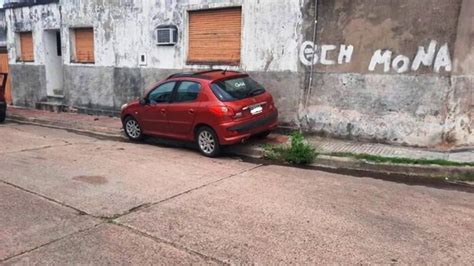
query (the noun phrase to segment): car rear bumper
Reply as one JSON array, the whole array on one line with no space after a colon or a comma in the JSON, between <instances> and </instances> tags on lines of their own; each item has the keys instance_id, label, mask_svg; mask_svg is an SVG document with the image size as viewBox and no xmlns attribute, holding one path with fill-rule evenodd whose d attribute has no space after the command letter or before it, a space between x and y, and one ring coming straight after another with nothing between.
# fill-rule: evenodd
<instances>
[{"instance_id":1,"label":"car rear bumper","mask_svg":"<svg viewBox=\"0 0 474 266\"><path fill-rule=\"evenodd\" d=\"M220 126L220 132L218 132L220 144L223 145L229 145L241 142L249 138L254 135L267 131L271 130L277 127L278 121L278 112L276 111L271 113L256 120L245 122L226 124Z\"/></svg>"}]
</instances>

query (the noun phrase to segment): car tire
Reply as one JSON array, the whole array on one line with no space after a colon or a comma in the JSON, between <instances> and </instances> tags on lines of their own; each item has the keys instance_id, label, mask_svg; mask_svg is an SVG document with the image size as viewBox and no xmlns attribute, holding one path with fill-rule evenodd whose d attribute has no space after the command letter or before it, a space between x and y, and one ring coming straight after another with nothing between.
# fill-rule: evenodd
<instances>
[{"instance_id":1,"label":"car tire","mask_svg":"<svg viewBox=\"0 0 474 266\"><path fill-rule=\"evenodd\" d=\"M196 142L199 150L204 156L211 157L217 157L220 153L220 146L219 141L217 135L213 129L209 127L205 126L198 128L196 135Z\"/></svg>"},{"instance_id":2,"label":"car tire","mask_svg":"<svg viewBox=\"0 0 474 266\"><path fill-rule=\"evenodd\" d=\"M3 123L5 121L6 117L6 111L0 111L0 123Z\"/></svg>"},{"instance_id":3,"label":"car tire","mask_svg":"<svg viewBox=\"0 0 474 266\"><path fill-rule=\"evenodd\" d=\"M255 135L256 137L256 138L260 139L264 139L272 132L269 130L267 131L266 131L259 133Z\"/></svg>"},{"instance_id":4,"label":"car tire","mask_svg":"<svg viewBox=\"0 0 474 266\"><path fill-rule=\"evenodd\" d=\"M123 123L123 125L125 133L130 140L135 141L139 141L143 139L144 138L143 131L140 125L137 120L133 117L131 116L127 116L129 117L126 117Z\"/></svg>"}]
</instances>

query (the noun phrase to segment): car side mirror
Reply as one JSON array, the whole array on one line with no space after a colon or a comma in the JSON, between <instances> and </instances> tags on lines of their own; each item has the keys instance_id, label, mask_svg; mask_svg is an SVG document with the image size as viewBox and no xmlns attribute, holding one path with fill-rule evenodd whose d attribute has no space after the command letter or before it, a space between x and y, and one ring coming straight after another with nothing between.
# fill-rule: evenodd
<instances>
[{"instance_id":1,"label":"car side mirror","mask_svg":"<svg viewBox=\"0 0 474 266\"><path fill-rule=\"evenodd\" d=\"M141 105L146 105L147 103L147 102L146 98L140 98L139 103Z\"/></svg>"}]
</instances>

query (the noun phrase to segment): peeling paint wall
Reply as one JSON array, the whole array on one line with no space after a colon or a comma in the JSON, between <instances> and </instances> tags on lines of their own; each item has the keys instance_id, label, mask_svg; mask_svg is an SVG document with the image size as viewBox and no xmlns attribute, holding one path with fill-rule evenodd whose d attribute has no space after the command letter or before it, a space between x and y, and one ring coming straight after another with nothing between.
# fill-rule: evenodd
<instances>
[{"instance_id":1,"label":"peeling paint wall","mask_svg":"<svg viewBox=\"0 0 474 266\"><path fill-rule=\"evenodd\" d=\"M463 0L458 20L458 25L456 35L456 41L454 47L454 65L453 74L451 77L451 89L447 96L448 102L447 104L448 114L445 125L445 138L458 144L474 145L474 14L474 0Z\"/></svg>"},{"instance_id":2,"label":"peeling paint wall","mask_svg":"<svg viewBox=\"0 0 474 266\"><path fill-rule=\"evenodd\" d=\"M46 59L43 40L43 30L56 29L60 28L60 12L57 4L31 6L13 9L6 9L7 39L7 45L9 57L13 103L16 105L34 107L37 102L45 101L47 95L45 65ZM33 35L34 53L34 62L18 62L19 32L24 32L31 31Z\"/></svg>"},{"instance_id":3,"label":"peeling paint wall","mask_svg":"<svg viewBox=\"0 0 474 266\"><path fill-rule=\"evenodd\" d=\"M340 137L421 146L433 146L445 143L457 145L472 145L472 118L469 118L472 108L468 103L472 96L472 74L463 73L464 77L460 78L457 68L460 58L469 58L462 65L472 65L473 46L463 45L463 48L456 48L461 43L459 29L464 26L472 30L472 12L466 11L473 0L410 0L388 1L364 0L319 0L318 13L316 17L313 3L308 3L303 25L305 41L300 49L300 62L306 69L305 104L299 111L301 125L305 130ZM318 19L316 41L312 42L313 21ZM311 75L314 81L311 91L308 90ZM464 32L464 38L472 38L472 33Z\"/></svg>"},{"instance_id":4,"label":"peeling paint wall","mask_svg":"<svg viewBox=\"0 0 474 266\"><path fill-rule=\"evenodd\" d=\"M188 11L195 10L242 6L241 62L239 66L212 66L249 72L273 94L281 114L281 124L301 128L306 131L340 137L419 146L431 146L447 143L458 145L474 145L473 120L473 16L474 0L406 0L390 1L368 0L320 0L316 15L313 0L149 0L60 0L58 4L40 5L6 10L7 40L13 75L13 93L15 104L31 106L34 102L46 99L46 59L43 38L44 30L59 29L61 33L64 86L64 104L90 111L117 112L122 104L141 95L147 86L177 71L204 69L211 67L204 65L187 65ZM95 64L72 63L73 46L71 41L74 28L94 27ZM17 62L17 32L33 30L35 42L35 63ZM178 26L178 43L174 46L157 46L155 36L156 27L171 24ZM313 24L318 19L316 37L313 41ZM140 64L139 57L146 56L146 64Z\"/></svg>"},{"instance_id":5,"label":"peeling paint wall","mask_svg":"<svg viewBox=\"0 0 474 266\"><path fill-rule=\"evenodd\" d=\"M204 67L186 65L187 43L187 11L192 10L238 6L242 6L243 19L242 26L242 49L241 68L247 71L296 71L299 65L297 57L300 40L299 25L301 18L299 1L243 0L210 1L194 0L170 1L150 1L116 0L106 1L74 0L72 1L62 1L62 24L65 36L69 33L67 29L77 27L94 27L96 39L96 66L139 67L139 56L144 53L147 57L147 67L165 69L200 68ZM179 28L178 45L169 47L156 45L155 32L158 25L173 24ZM66 52L65 58L70 57L70 51ZM282 20L274 20L275 15Z\"/></svg>"},{"instance_id":6,"label":"peeling paint wall","mask_svg":"<svg viewBox=\"0 0 474 266\"><path fill-rule=\"evenodd\" d=\"M62 38L65 102L71 106L98 110L117 111L123 103L140 95L145 87L171 73L185 69L201 69L210 67L203 65L187 65L187 11L193 10L242 6L242 52L240 67L219 66L223 68L236 69L252 72L265 72L260 81L279 96L277 100L285 111L282 116L283 121L290 123L296 121L298 93L286 94L286 87L278 86L273 80L280 80L279 73L286 72L285 76L290 80L284 82L298 92L301 77L297 72L299 65L297 54L302 37L300 33L301 16L300 1L242 0L210 1L196 0L170 1L166 0L149 1L128 0L65 0L56 5L41 5L7 10L7 23L12 26L8 37L10 56L10 64L17 66L44 66L46 62L44 44L42 37L45 29L60 29ZM72 63L71 30L81 27L94 27L95 63L88 65ZM35 63L17 63L16 31L33 31L35 46ZM175 24L179 29L178 45L169 47L156 45L155 33L156 27L163 24ZM37 86L38 95L45 97L45 85L29 79L22 81L22 88ZM147 64L142 66L139 62L140 55L145 55ZM19 92L16 98L19 105L23 100L24 94ZM281 20L274 20L275 14ZM31 98L26 102L35 102ZM17 67L18 72L23 68Z\"/></svg>"}]
</instances>

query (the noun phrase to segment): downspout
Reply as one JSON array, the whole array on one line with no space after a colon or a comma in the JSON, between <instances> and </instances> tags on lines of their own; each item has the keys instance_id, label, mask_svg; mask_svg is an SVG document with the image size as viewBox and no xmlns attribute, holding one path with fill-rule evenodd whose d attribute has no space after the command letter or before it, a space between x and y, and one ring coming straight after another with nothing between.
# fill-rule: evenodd
<instances>
[{"instance_id":1,"label":"downspout","mask_svg":"<svg viewBox=\"0 0 474 266\"><path fill-rule=\"evenodd\" d=\"M313 31L312 42L314 46L313 49L313 54L312 59L313 61L316 55L316 41L317 33L318 13L318 0L314 0L314 10L315 18L313 27ZM311 95L313 86L314 74L315 69L315 65L312 61L312 63L310 67L310 77L309 77L307 93L305 101L305 105L304 106L306 110L307 108L309 103L309 99Z\"/></svg>"}]
</instances>

